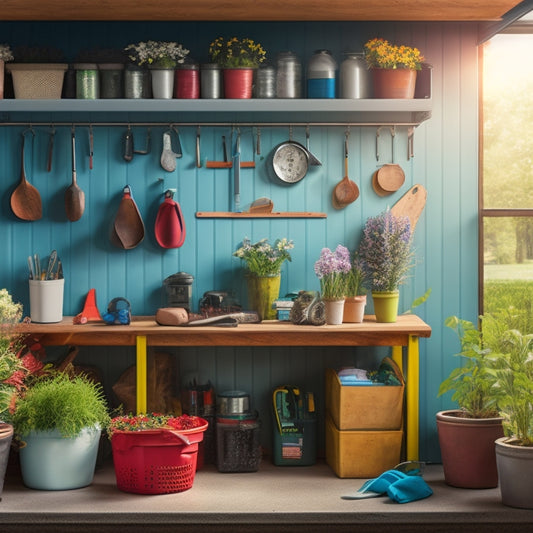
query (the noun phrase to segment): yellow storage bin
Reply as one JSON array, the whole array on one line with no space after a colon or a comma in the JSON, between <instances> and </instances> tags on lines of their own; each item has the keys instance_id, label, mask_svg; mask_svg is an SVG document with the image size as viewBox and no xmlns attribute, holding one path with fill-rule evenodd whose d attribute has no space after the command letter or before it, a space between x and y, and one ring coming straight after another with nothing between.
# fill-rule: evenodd
<instances>
[{"instance_id":1,"label":"yellow storage bin","mask_svg":"<svg viewBox=\"0 0 533 533\"><path fill-rule=\"evenodd\" d=\"M325 435L326 461L339 478L373 478L394 467L400 462L403 434L403 430L391 431L386 430L376 431L339 431L330 416L326 416L326 430Z\"/></svg>"},{"instance_id":2,"label":"yellow storage bin","mask_svg":"<svg viewBox=\"0 0 533 533\"><path fill-rule=\"evenodd\" d=\"M335 370L326 368L325 401L326 409L330 414L337 428L343 431L348 430L397 430L401 428L403 419L404 390L405 384L400 370L392 359L387 358L387 363L393 367L402 384L401 386L356 386L343 386Z\"/></svg>"}]
</instances>

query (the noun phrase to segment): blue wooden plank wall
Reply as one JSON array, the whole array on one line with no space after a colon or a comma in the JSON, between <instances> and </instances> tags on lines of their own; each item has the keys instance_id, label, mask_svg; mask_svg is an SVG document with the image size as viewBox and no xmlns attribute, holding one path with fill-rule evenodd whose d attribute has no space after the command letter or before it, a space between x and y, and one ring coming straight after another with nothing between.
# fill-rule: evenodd
<instances>
[{"instance_id":1,"label":"blue wooden plank wall","mask_svg":"<svg viewBox=\"0 0 533 533\"><path fill-rule=\"evenodd\" d=\"M134 314L153 314L165 301L161 283L168 276L182 270L194 275L194 303L208 290L227 289L245 297L239 261L231 256L244 236L255 239L287 237L295 241L293 261L283 266L281 291L319 288L312 267L322 247L343 244L353 249L357 246L365 219L391 206L412 184L421 183L428 189L428 201L415 235L418 263L408 284L402 289L401 308L406 311L413 300L431 287L431 298L416 312L433 327L432 338L421 342L420 409L421 458L436 462L440 458L434 421L435 411L452 406L449 399L436 399L439 383L457 363L452 357L458 347L454 337L442 327L445 318L454 313L473 320L477 311L477 60L476 24L306 23L54 23L0 23L0 41L20 45L60 47L72 61L79 50L119 47L145 39L175 40L184 44L198 61L206 61L209 42L217 36L246 35L262 43L273 58L279 50L293 49L305 63L316 48L329 48L340 62L343 50L359 50L368 38L379 36L418 46L433 66L433 117L415 130L414 158L407 160L406 128L397 129L396 160L406 172L406 183L398 193L381 199L372 191L370 179L376 169L375 128L351 127L349 176L360 185L361 198L340 212L331 206L331 190L344 175L343 152L344 127L312 127L311 148L324 165L312 169L301 183L286 188L269 178L267 156L274 146L288 138L288 128L261 128L262 154L256 157L256 168L241 171L241 199L244 206L260 196L271 197L276 211L325 211L328 219L213 220L195 218L195 211L230 210L231 178L229 171L194 167L195 127L179 127L184 153L173 173L164 172L159 163L164 128L152 128L152 153L137 156L128 164L121 157L121 143L126 127L94 127L94 169L88 169L88 127L77 127L78 183L86 193L87 209L80 222L67 222L62 197L71 180L70 127L57 127L52 173L45 171L49 125L37 125L33 146L28 146L26 167L30 182L38 188L43 200L44 216L34 224L15 219L8 202L20 175L21 127L0 126L0 222L3 259L0 263L0 286L8 288L28 309L27 256L36 252L45 257L55 247L63 261L65 276L65 315L80 312L87 290L96 288L99 309L105 310L108 301L120 295L129 298ZM387 351L374 349L218 349L185 349L179 352L181 381L195 375L212 381L218 390L238 388L250 391L263 419L263 443L270 446L269 392L277 385L290 382L315 391L321 408L324 368L344 364L374 367ZM146 226L146 237L139 247L125 252L109 242L110 227L125 185L130 184ZM175 188L186 221L187 237L181 249L164 250L157 245L153 232L155 216L165 188ZM130 349L83 349L79 360L96 363L103 369L108 389L134 357ZM201 160L221 158L221 136L232 134L228 127L201 128ZM252 129L241 127L243 159L252 159ZM387 162L391 142L382 135L381 162ZM143 146L145 128L134 128L137 147ZM305 128L294 127L294 140L305 141Z\"/></svg>"}]
</instances>

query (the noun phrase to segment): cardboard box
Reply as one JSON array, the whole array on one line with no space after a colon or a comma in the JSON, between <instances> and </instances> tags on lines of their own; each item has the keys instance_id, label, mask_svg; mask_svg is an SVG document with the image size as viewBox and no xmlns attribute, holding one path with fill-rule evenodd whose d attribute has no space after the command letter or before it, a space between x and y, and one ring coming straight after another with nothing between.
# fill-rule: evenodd
<instances>
[{"instance_id":1,"label":"cardboard box","mask_svg":"<svg viewBox=\"0 0 533 533\"><path fill-rule=\"evenodd\" d=\"M325 445L326 449L326 461L339 478L372 478L377 477L387 470L391 469L400 462L403 434L403 430L391 431L386 430L366 431L340 431L335 425L331 417L326 415Z\"/></svg>"},{"instance_id":2,"label":"cardboard box","mask_svg":"<svg viewBox=\"0 0 533 533\"><path fill-rule=\"evenodd\" d=\"M326 409L330 414L337 428L343 431L348 430L401 430L403 418L404 392L405 387L400 370L394 365L402 382L402 386L359 386L355 385L343 386L336 372L332 369L326 369L325 400Z\"/></svg>"}]
</instances>

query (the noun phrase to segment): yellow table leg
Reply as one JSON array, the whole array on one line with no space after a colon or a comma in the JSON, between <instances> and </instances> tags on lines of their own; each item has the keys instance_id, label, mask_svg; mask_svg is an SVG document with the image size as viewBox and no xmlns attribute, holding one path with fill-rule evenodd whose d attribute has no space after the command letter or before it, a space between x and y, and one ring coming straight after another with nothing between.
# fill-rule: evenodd
<instances>
[{"instance_id":1,"label":"yellow table leg","mask_svg":"<svg viewBox=\"0 0 533 533\"><path fill-rule=\"evenodd\" d=\"M406 439L407 443L407 460L419 460L419 344L418 337L414 336L409 336L407 351L407 373L406 382L407 390L406 394L407 428L407 435Z\"/></svg>"},{"instance_id":2,"label":"yellow table leg","mask_svg":"<svg viewBox=\"0 0 533 533\"><path fill-rule=\"evenodd\" d=\"M406 382L406 455L407 460L418 460L419 451L418 447L419 443L419 352L418 337L413 336L409 336L407 348L407 358L406 365L407 369ZM405 370L403 363L403 355L402 346L394 346L392 349L392 357L403 373Z\"/></svg>"},{"instance_id":3,"label":"yellow table leg","mask_svg":"<svg viewBox=\"0 0 533 533\"><path fill-rule=\"evenodd\" d=\"M136 336L136 403L137 413L146 413L147 407L147 343L146 336Z\"/></svg>"}]
</instances>

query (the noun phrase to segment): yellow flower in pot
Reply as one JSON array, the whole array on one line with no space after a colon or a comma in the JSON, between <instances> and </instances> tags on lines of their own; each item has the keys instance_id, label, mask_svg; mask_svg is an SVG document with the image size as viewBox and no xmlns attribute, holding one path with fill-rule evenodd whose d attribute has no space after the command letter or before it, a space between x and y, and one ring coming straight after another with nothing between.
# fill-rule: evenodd
<instances>
[{"instance_id":1,"label":"yellow flower in pot","mask_svg":"<svg viewBox=\"0 0 533 533\"><path fill-rule=\"evenodd\" d=\"M253 69L257 68L266 58L266 53L261 44L255 43L252 39L246 38L241 39L234 37L227 39L223 37L218 37L210 44L209 51L209 55L211 62L219 64L224 70L224 82L225 98L251 98L252 93Z\"/></svg>"},{"instance_id":2,"label":"yellow flower in pot","mask_svg":"<svg viewBox=\"0 0 533 533\"><path fill-rule=\"evenodd\" d=\"M383 38L375 38L366 42L364 46L366 63L373 73L374 91L374 98L414 98L417 71L421 69L424 58L419 49L415 47L393 44Z\"/></svg>"}]
</instances>

